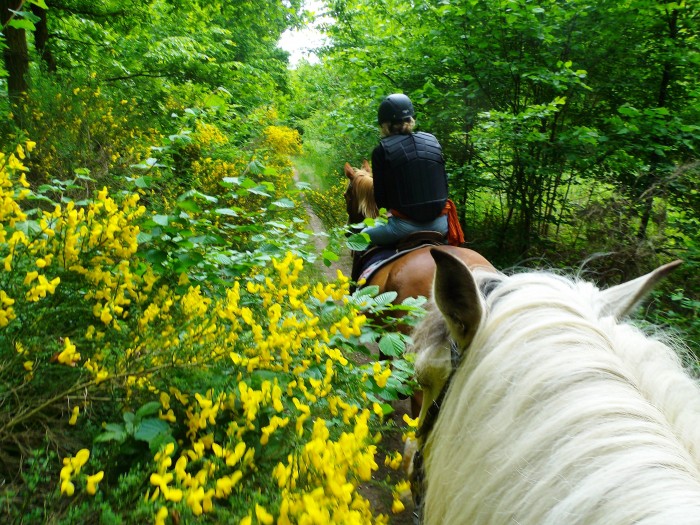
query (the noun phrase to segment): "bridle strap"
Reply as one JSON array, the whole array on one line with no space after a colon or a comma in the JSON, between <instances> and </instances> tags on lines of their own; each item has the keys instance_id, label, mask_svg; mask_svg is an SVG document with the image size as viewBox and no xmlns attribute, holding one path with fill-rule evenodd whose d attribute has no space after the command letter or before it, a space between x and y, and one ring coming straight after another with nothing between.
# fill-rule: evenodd
<instances>
[{"instance_id":1,"label":"bridle strap","mask_svg":"<svg viewBox=\"0 0 700 525\"><path fill-rule=\"evenodd\" d=\"M416 434L416 438L426 438L432 430L436 422L445 396L448 388L456 371L459 366L461 360L457 345L452 339L450 344L451 364L451 372L436 399L431 404L427 411L424 419Z\"/></svg>"},{"instance_id":2,"label":"bridle strap","mask_svg":"<svg viewBox=\"0 0 700 525\"><path fill-rule=\"evenodd\" d=\"M425 443L437 420L446 393L461 362L461 355L455 341L451 340L450 344L451 364L452 368L450 373L438 396L431 404L427 411L424 419L415 436L418 440L419 446L413 458L413 473L411 481L411 486L414 502L414 511L413 516L414 524L419 525L423 522L423 511L425 484L425 474L423 448Z\"/></svg>"}]
</instances>

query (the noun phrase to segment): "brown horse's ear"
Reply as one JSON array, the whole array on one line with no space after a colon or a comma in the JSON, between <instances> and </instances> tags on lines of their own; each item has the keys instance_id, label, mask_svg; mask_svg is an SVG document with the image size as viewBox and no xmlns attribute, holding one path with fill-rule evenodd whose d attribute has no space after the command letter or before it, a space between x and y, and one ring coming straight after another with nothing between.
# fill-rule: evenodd
<instances>
[{"instance_id":1,"label":"brown horse's ear","mask_svg":"<svg viewBox=\"0 0 700 525\"><path fill-rule=\"evenodd\" d=\"M469 269L462 261L443 249L433 247L431 254L436 264L436 268L433 289L433 299L446 320L450 333L458 344L460 350L464 350L472 341L481 321L483 313L477 285Z\"/></svg>"},{"instance_id":2,"label":"brown horse's ear","mask_svg":"<svg viewBox=\"0 0 700 525\"><path fill-rule=\"evenodd\" d=\"M372 174L372 169L370 163L365 159L364 158L362 165L362 169L367 172L367 173Z\"/></svg>"},{"instance_id":3,"label":"brown horse's ear","mask_svg":"<svg viewBox=\"0 0 700 525\"><path fill-rule=\"evenodd\" d=\"M346 162L344 166L344 172L346 177L352 180L353 179L355 175L354 170L350 164Z\"/></svg>"},{"instance_id":4,"label":"brown horse's ear","mask_svg":"<svg viewBox=\"0 0 700 525\"><path fill-rule=\"evenodd\" d=\"M603 303L600 309L600 317L613 316L619 320L626 316L638 305L660 280L664 278L681 264L682 260L677 260L666 264L643 276L627 282L612 287L602 292Z\"/></svg>"}]
</instances>

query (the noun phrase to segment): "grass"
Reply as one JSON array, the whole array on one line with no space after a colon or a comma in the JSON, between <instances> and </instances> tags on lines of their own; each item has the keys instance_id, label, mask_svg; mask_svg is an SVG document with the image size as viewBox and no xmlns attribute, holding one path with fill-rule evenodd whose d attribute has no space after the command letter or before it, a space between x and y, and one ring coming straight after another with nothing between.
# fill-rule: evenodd
<instances>
[{"instance_id":1,"label":"grass","mask_svg":"<svg viewBox=\"0 0 700 525\"><path fill-rule=\"evenodd\" d=\"M315 140L304 142L304 154L294 157L293 162L301 181L306 182L314 189L322 192L328 190L336 184L338 179L342 176L342 166L334 164L334 157L331 153L329 145Z\"/></svg>"}]
</instances>

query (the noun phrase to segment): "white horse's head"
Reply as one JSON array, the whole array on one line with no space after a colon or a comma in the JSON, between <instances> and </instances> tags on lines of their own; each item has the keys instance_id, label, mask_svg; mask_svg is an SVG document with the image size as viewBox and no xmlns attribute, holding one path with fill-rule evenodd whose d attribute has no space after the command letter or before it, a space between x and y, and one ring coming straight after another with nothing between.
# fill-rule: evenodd
<instances>
[{"instance_id":1,"label":"white horse's head","mask_svg":"<svg viewBox=\"0 0 700 525\"><path fill-rule=\"evenodd\" d=\"M667 345L622 320L662 277L679 264L673 262L643 277L603 291L589 283L542 272L533 272L510 276L471 273L465 265L440 249L432 250L437 265L433 297L437 308L415 329L417 375L451 381L432 431L425 438L425 524L557 524L700 523L700 388L683 369L677 354ZM458 367L454 374L445 353L450 338L456 342ZM433 338L425 353L419 342L430 339L425 330L445 334L441 344ZM439 391L440 384L431 384L432 391Z\"/></svg>"}]
</instances>

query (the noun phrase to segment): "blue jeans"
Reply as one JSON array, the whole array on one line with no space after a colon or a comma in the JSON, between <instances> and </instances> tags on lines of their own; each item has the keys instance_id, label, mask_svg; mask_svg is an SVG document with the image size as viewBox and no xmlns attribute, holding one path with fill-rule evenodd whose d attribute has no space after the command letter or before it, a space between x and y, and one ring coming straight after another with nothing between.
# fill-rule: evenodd
<instances>
[{"instance_id":1,"label":"blue jeans","mask_svg":"<svg viewBox=\"0 0 700 525\"><path fill-rule=\"evenodd\" d=\"M432 221L425 223L419 223L391 216L385 224L365 228L361 231L368 234L373 245L393 245L403 239L411 233L419 231L437 231L445 235L448 233L448 224L447 215L441 215Z\"/></svg>"}]
</instances>

